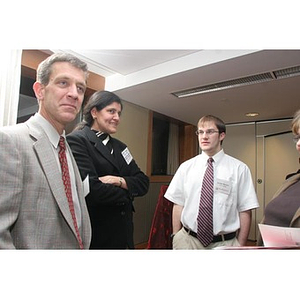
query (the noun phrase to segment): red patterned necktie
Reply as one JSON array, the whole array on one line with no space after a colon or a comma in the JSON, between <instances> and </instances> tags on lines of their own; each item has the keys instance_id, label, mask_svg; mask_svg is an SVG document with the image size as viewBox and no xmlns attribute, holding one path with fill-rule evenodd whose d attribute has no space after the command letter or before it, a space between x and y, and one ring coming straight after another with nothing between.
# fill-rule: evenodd
<instances>
[{"instance_id":1,"label":"red patterned necktie","mask_svg":"<svg viewBox=\"0 0 300 300\"><path fill-rule=\"evenodd\" d=\"M206 247L212 242L213 238L213 192L214 180L213 159L209 157L208 161L208 165L205 172L203 179L198 216L197 219L198 223L197 230L197 237L202 244Z\"/></svg>"},{"instance_id":2,"label":"red patterned necktie","mask_svg":"<svg viewBox=\"0 0 300 300\"><path fill-rule=\"evenodd\" d=\"M60 136L59 145L60 148L59 153L59 159L61 166L63 183L64 183L65 190L68 201L70 212L72 217L80 248L81 249L83 249L83 244L80 235L77 223L76 218L74 207L74 204L72 198L71 184L66 154L65 150L66 150L65 140L63 136Z\"/></svg>"}]
</instances>

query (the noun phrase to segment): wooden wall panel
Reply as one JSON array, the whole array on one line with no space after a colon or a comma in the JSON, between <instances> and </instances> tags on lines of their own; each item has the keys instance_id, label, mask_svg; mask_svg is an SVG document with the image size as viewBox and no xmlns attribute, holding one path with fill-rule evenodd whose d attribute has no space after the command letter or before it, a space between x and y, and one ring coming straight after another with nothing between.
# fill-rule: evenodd
<instances>
[{"instance_id":1,"label":"wooden wall panel","mask_svg":"<svg viewBox=\"0 0 300 300\"><path fill-rule=\"evenodd\" d=\"M50 55L50 51L49 54L40 50L23 50L22 54L22 58L21 62L22 66L22 75L32 78L35 78L35 72L40 62L41 62L45 59ZM100 90L104 90L105 88L105 77L102 76L92 72L89 72L89 76L87 82L87 87L93 91Z\"/></svg>"}]
</instances>

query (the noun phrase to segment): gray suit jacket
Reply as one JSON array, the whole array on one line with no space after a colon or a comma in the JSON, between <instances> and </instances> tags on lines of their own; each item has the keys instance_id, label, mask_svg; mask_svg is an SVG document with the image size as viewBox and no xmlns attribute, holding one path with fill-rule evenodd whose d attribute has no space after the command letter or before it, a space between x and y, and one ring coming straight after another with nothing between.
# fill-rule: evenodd
<instances>
[{"instance_id":1,"label":"gray suit jacket","mask_svg":"<svg viewBox=\"0 0 300 300\"><path fill-rule=\"evenodd\" d=\"M0 249L78 249L79 247L63 184L51 143L41 126L36 122L35 117L31 117L27 122L13 126L0 128ZM91 230L89 217L83 193L83 187L80 175L75 161L71 153L72 162L75 171L76 183L82 215L80 231L85 250L89 248L91 236Z\"/></svg>"}]
</instances>

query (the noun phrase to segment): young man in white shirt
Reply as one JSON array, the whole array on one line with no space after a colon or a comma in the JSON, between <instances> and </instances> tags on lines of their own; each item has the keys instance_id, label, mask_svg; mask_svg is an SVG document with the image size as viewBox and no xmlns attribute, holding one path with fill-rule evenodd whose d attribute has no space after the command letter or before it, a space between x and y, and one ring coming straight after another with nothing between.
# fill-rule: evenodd
<instances>
[{"instance_id":1,"label":"young man in white shirt","mask_svg":"<svg viewBox=\"0 0 300 300\"><path fill-rule=\"evenodd\" d=\"M242 246L246 245L251 225L251 210L259 207L258 201L254 188L250 171L247 165L240 161L224 153L222 147L222 143L226 135L226 127L223 121L214 116L209 115L201 118L198 123L198 129L196 132L202 153L182 163L176 172L165 194L165 198L174 203L172 220L173 224L173 249L210 249L222 246ZM208 164L208 158L213 158L213 168L214 172L212 201L213 205L213 214L212 218L213 236L211 242L207 245L200 242L199 237L198 215L203 177Z\"/></svg>"}]
</instances>

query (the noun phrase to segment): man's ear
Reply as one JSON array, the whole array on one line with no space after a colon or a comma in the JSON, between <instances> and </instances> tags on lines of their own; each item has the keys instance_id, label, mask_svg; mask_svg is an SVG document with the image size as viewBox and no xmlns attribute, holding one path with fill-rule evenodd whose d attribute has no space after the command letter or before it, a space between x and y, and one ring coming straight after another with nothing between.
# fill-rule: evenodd
<instances>
[{"instance_id":1,"label":"man's ear","mask_svg":"<svg viewBox=\"0 0 300 300\"><path fill-rule=\"evenodd\" d=\"M223 141L224 140L226 135L225 132L221 132L223 133L220 133L220 141Z\"/></svg>"},{"instance_id":2,"label":"man's ear","mask_svg":"<svg viewBox=\"0 0 300 300\"><path fill-rule=\"evenodd\" d=\"M44 97L44 85L39 82L35 82L33 85L33 89L36 97L38 100L42 100Z\"/></svg>"}]
</instances>

